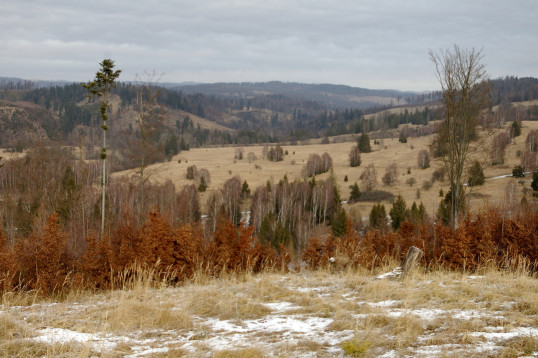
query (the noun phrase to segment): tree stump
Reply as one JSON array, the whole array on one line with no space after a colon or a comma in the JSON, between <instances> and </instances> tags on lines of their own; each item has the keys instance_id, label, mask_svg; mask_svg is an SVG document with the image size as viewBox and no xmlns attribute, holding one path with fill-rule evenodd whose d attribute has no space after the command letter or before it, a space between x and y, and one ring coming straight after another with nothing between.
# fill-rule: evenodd
<instances>
[{"instance_id":1,"label":"tree stump","mask_svg":"<svg viewBox=\"0 0 538 358\"><path fill-rule=\"evenodd\" d=\"M422 250L414 246L410 247L406 256L402 262L401 266L402 270L402 277L404 277L411 273L415 269L423 255L424 254Z\"/></svg>"}]
</instances>

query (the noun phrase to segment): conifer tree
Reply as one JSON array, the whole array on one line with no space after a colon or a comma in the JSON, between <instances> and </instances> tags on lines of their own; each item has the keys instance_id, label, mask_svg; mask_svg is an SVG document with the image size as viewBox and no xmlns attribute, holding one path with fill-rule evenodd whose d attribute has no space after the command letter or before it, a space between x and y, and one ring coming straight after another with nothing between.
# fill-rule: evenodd
<instances>
[{"instance_id":1,"label":"conifer tree","mask_svg":"<svg viewBox=\"0 0 538 358\"><path fill-rule=\"evenodd\" d=\"M115 81L119 76L121 72L121 70L114 71L115 62L110 59L105 59L100 63L101 69L97 72L93 81L81 85L88 90L90 98L96 97L103 98L100 107L100 114L102 121L101 127L103 130L103 146L99 156L103 163L102 170L102 199L101 222L101 238L104 234L105 214L106 180L106 160L107 156L106 143L106 133L108 129L107 122L108 118L108 109L110 105L109 98L111 90L116 86Z\"/></svg>"},{"instance_id":2,"label":"conifer tree","mask_svg":"<svg viewBox=\"0 0 538 358\"><path fill-rule=\"evenodd\" d=\"M394 231L398 230L398 229L402 223L406 218L407 214L407 210L406 203L402 196L401 197L401 193L394 201L391 209L389 213L392 221L392 227Z\"/></svg>"},{"instance_id":3,"label":"conifer tree","mask_svg":"<svg viewBox=\"0 0 538 358\"><path fill-rule=\"evenodd\" d=\"M358 140L358 148L361 153L369 153L372 151L371 148L369 136L365 133L362 133Z\"/></svg>"}]
</instances>

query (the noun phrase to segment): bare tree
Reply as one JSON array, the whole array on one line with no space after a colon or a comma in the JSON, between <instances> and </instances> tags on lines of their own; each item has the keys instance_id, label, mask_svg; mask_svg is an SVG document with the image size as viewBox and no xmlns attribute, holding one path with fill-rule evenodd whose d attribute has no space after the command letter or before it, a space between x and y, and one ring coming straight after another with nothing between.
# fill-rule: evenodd
<instances>
[{"instance_id":1,"label":"bare tree","mask_svg":"<svg viewBox=\"0 0 538 358\"><path fill-rule=\"evenodd\" d=\"M238 160L242 160L244 155L244 150L241 146L241 148L236 148L235 151L234 155L234 159Z\"/></svg>"},{"instance_id":2,"label":"bare tree","mask_svg":"<svg viewBox=\"0 0 538 358\"><path fill-rule=\"evenodd\" d=\"M493 139L491 147L491 151L490 155L491 155L493 165L500 164L504 163L505 154L505 150L509 143L510 143L510 139L509 134L505 132L501 132L496 136Z\"/></svg>"},{"instance_id":3,"label":"bare tree","mask_svg":"<svg viewBox=\"0 0 538 358\"><path fill-rule=\"evenodd\" d=\"M249 163L251 163L257 159L256 155L252 152L249 152L247 155L247 159Z\"/></svg>"},{"instance_id":4,"label":"bare tree","mask_svg":"<svg viewBox=\"0 0 538 358\"><path fill-rule=\"evenodd\" d=\"M353 145L350 150L349 157L349 163L351 167L355 167L360 166L361 162L360 151L357 145Z\"/></svg>"},{"instance_id":5,"label":"bare tree","mask_svg":"<svg viewBox=\"0 0 538 358\"><path fill-rule=\"evenodd\" d=\"M333 168L333 162L331 156L326 152L324 152L321 157L321 168L322 172L326 172Z\"/></svg>"},{"instance_id":6,"label":"bare tree","mask_svg":"<svg viewBox=\"0 0 538 358\"><path fill-rule=\"evenodd\" d=\"M451 198L451 215L450 222L453 229L457 228L458 207L457 203L464 194L462 180L468 154L473 150L472 145L478 138L477 130L479 118L482 110L487 106L489 90L488 79L484 64L482 64L483 56L482 51L474 49L466 50L454 45L453 49L442 50L437 54L430 50L429 55L435 66L437 76L442 88L442 99L445 117L438 130L436 138L437 146L442 149L443 159L450 182Z\"/></svg>"},{"instance_id":7,"label":"bare tree","mask_svg":"<svg viewBox=\"0 0 538 358\"><path fill-rule=\"evenodd\" d=\"M387 167L384 175L382 178L383 183L388 186L392 186L398 182L398 174L397 167L396 163L393 163Z\"/></svg>"},{"instance_id":8,"label":"bare tree","mask_svg":"<svg viewBox=\"0 0 538 358\"><path fill-rule=\"evenodd\" d=\"M524 171L535 171L537 167L537 153L528 151L525 151L522 156L521 159L521 166L523 167Z\"/></svg>"},{"instance_id":9,"label":"bare tree","mask_svg":"<svg viewBox=\"0 0 538 358\"><path fill-rule=\"evenodd\" d=\"M531 152L535 152L538 151L538 130L533 130L529 132L526 139L526 143L528 146L527 150Z\"/></svg>"},{"instance_id":10,"label":"bare tree","mask_svg":"<svg viewBox=\"0 0 538 358\"><path fill-rule=\"evenodd\" d=\"M154 71L150 73L146 72L143 78L137 81L137 87L136 91L137 95L136 108L137 114L135 131L125 136L126 144L125 155L134 165L134 172L140 184L141 196L141 213L145 214L146 197L145 188L148 181L152 173L147 170L148 165L164 159L164 155L163 148L158 139L158 133L162 123L163 117L161 113L161 108L158 106L157 99L159 95L159 90L158 83L160 78Z\"/></svg>"},{"instance_id":11,"label":"bare tree","mask_svg":"<svg viewBox=\"0 0 538 358\"><path fill-rule=\"evenodd\" d=\"M377 172L373 164L369 164L364 170L359 177L361 181L361 187L362 191L370 191L374 190L377 186L378 182L377 181Z\"/></svg>"},{"instance_id":12,"label":"bare tree","mask_svg":"<svg viewBox=\"0 0 538 358\"><path fill-rule=\"evenodd\" d=\"M427 150L423 149L418 153L418 157L417 160L419 168L424 169L428 168L430 165L430 158L429 154Z\"/></svg>"}]
</instances>

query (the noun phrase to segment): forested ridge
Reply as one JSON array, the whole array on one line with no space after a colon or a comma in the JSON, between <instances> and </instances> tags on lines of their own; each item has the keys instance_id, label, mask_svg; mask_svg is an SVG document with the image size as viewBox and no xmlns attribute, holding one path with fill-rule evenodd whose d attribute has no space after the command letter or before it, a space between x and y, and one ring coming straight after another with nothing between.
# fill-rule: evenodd
<instances>
[{"instance_id":1,"label":"forested ridge","mask_svg":"<svg viewBox=\"0 0 538 358\"><path fill-rule=\"evenodd\" d=\"M401 124L427 125L430 121L442 118L442 112L436 109L437 93L406 98L423 104L415 109L410 108L401 113L393 113L368 119L364 116L391 107L378 104L376 107L335 109L327 103L305 99L300 90L311 91L313 87L325 91L333 90L335 94L351 92L370 94L369 90L327 85L287 85L279 88L277 81L264 84L227 84L182 86L183 91L187 88L204 90L208 93L186 93L170 88L159 87L157 101L161 111L170 113L176 119L160 127L156 136L163 146L169 138L169 151L175 152L190 147L209 145L267 143L283 141L291 141L396 128ZM59 86L36 87L31 81L18 82L3 79L1 83L0 100L2 105L0 143L3 147L20 148L28 145L38 137L73 145L81 142L80 132L90 137L92 129L98 121L98 106L87 100L84 88L76 83ZM491 105L501 104L508 111L511 102L532 100L538 98L538 79L508 77L491 81ZM122 122L127 112L136 110L137 85L129 83L120 83L112 92L119 100L112 117L111 130L115 129L114 123ZM535 120L538 116L537 106L531 106L524 115L529 120ZM196 122L196 116L217 124L219 128L208 128ZM259 87L268 91L262 94L253 90ZM387 95L396 95L389 91L379 91ZM246 88L244 92L237 92L237 88ZM284 94L275 92L283 87Z\"/></svg>"}]
</instances>

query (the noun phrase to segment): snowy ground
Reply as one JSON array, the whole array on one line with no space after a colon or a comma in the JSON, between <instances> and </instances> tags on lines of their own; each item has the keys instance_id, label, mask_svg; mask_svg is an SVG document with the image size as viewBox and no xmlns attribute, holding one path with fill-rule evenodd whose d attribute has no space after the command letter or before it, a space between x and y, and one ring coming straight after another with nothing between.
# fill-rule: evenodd
<instances>
[{"instance_id":1,"label":"snowy ground","mask_svg":"<svg viewBox=\"0 0 538 358\"><path fill-rule=\"evenodd\" d=\"M395 271L389 274L367 277L325 273L253 276L243 281L216 280L204 286L189 285L173 288L84 296L74 301L37 303L27 306L0 306L0 322L23 334L5 331L6 343L0 343L0 355L7 344L24 346L32 343L56 348L45 352L76 352L80 356L116 355L130 357L168 356L209 357L225 352L231 356L266 357L345 357L344 342L367 347L365 355L373 357L516 356L538 357L538 305L536 295L536 278L513 278L522 287L512 287L508 279L497 280L489 276L449 276L399 280ZM168 316L150 322L128 323L137 315L144 315L140 308L160 316L165 312ZM175 325L179 319L188 319L185 329ZM242 310L233 304L252 305L252 310ZM201 307L205 297L212 307ZM118 316L119 310L126 310L128 315Z\"/></svg>"}]
</instances>

